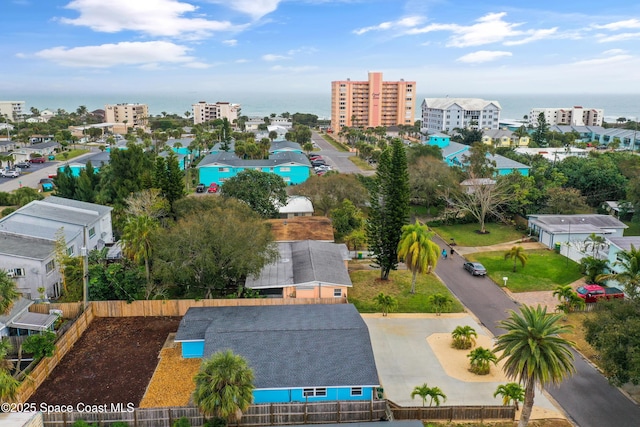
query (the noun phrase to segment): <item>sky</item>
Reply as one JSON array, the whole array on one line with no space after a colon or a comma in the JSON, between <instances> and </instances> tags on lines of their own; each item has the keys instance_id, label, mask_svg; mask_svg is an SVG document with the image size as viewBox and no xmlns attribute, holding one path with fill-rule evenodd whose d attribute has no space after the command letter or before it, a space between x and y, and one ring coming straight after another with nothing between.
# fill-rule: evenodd
<instances>
[{"instance_id":1,"label":"sky","mask_svg":"<svg viewBox=\"0 0 640 427\"><path fill-rule=\"evenodd\" d=\"M403 79L416 82L420 94L449 92L453 94L566 93L621 94L640 93L640 2L628 0L586 1L402 0L3 0L0 9L0 99L35 93L59 94L156 93L240 92L249 93L329 93L331 80L366 80L368 71L381 71L386 81Z\"/></svg>"}]
</instances>

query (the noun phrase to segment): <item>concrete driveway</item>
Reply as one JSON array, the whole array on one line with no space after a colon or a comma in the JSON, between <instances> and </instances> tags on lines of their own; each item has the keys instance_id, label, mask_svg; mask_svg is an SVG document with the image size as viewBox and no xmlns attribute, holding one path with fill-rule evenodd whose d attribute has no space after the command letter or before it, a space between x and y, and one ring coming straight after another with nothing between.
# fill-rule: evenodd
<instances>
[{"instance_id":1,"label":"concrete driveway","mask_svg":"<svg viewBox=\"0 0 640 427\"><path fill-rule=\"evenodd\" d=\"M424 383L441 388L447 397L446 405L502 405L501 399L492 397L498 385L506 382L463 381L448 375L427 339L431 334L444 333L449 334L457 326L471 326L481 335L491 336L469 315L463 313L438 316L414 314L392 314L384 318L379 314L362 314L370 333L377 368L382 386L388 399L402 406L421 406L421 399L413 400L410 395L414 387ZM562 416L552 403L538 391L534 406L557 413L557 417Z\"/></svg>"}]
</instances>

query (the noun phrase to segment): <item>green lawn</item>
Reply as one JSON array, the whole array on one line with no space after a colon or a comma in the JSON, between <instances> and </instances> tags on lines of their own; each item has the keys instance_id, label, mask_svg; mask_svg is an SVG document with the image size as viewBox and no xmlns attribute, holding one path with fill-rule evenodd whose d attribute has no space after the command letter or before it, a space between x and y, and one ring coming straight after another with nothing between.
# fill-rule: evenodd
<instances>
[{"instance_id":1,"label":"green lawn","mask_svg":"<svg viewBox=\"0 0 640 427\"><path fill-rule=\"evenodd\" d=\"M349 160L362 170L369 171L374 169L368 162L364 160L357 156L351 156L353 157L349 157Z\"/></svg>"},{"instance_id":2,"label":"green lawn","mask_svg":"<svg viewBox=\"0 0 640 427\"><path fill-rule=\"evenodd\" d=\"M513 273L513 260L504 260L504 252L479 252L465 256L471 261L481 262L487 270L490 277L501 286L504 282L503 277L508 277L507 285L508 289L514 292L522 292L552 290L559 285L567 285L583 277L579 271L578 264L564 257L550 250L527 250L528 259L523 269L518 260L517 271Z\"/></svg>"},{"instance_id":3,"label":"green lawn","mask_svg":"<svg viewBox=\"0 0 640 427\"><path fill-rule=\"evenodd\" d=\"M640 236L640 222L638 222L624 221L624 223L630 228L627 228L624 232L624 236Z\"/></svg>"},{"instance_id":4,"label":"green lawn","mask_svg":"<svg viewBox=\"0 0 640 427\"><path fill-rule=\"evenodd\" d=\"M72 149L72 150L61 153L56 154L55 159L58 161L63 161L68 160L89 152L89 150L83 149ZM68 154L65 158L64 154Z\"/></svg>"},{"instance_id":5,"label":"green lawn","mask_svg":"<svg viewBox=\"0 0 640 427\"><path fill-rule=\"evenodd\" d=\"M407 270L392 271L388 281L379 280L380 274L379 270L362 270L349 272L354 287L349 290L348 300L355 305L359 312L368 313L381 312L372 299L381 292L387 295L391 295L398 300L398 308L393 312L404 313L431 313L435 312L427 301L429 296L436 293L448 294L453 302L448 310L442 312L463 312L464 310L461 304L433 274L425 275L418 275L416 285L416 294L410 294L411 284L411 272Z\"/></svg>"},{"instance_id":6,"label":"green lawn","mask_svg":"<svg viewBox=\"0 0 640 427\"><path fill-rule=\"evenodd\" d=\"M323 133L324 134L320 134L322 137L339 151L345 152L349 151L348 147L345 145L339 142L332 137L328 135Z\"/></svg>"},{"instance_id":7,"label":"green lawn","mask_svg":"<svg viewBox=\"0 0 640 427\"><path fill-rule=\"evenodd\" d=\"M476 232L479 228L479 223L472 223L468 224L461 224L445 226L432 227L435 231L444 241L449 243L453 237L457 245L462 246L488 246L517 240L523 237L523 232L517 230L512 226L493 223L489 223L484 226L489 234L480 234Z\"/></svg>"}]
</instances>

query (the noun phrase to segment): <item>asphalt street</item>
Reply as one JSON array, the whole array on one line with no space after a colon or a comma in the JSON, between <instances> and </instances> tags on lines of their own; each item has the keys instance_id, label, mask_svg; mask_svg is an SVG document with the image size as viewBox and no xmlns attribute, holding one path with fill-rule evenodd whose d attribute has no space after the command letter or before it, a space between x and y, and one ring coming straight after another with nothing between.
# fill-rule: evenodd
<instances>
[{"instance_id":1,"label":"asphalt street","mask_svg":"<svg viewBox=\"0 0 640 427\"><path fill-rule=\"evenodd\" d=\"M313 131L312 134L312 140L321 150L320 154L325 160L334 169L342 173L351 173L364 174L354 163L348 159L356 154L355 153L338 151L317 132Z\"/></svg>"},{"instance_id":2,"label":"asphalt street","mask_svg":"<svg viewBox=\"0 0 640 427\"><path fill-rule=\"evenodd\" d=\"M602 427L606 426L627 427L640 425L640 407L632 401L615 387L611 386L601 373L578 353L574 351L576 373L557 387L546 387L547 392L563 409L570 420L580 427ZM462 303L473 313L480 323L495 335L505 332L496 326L499 321L506 318L511 310L518 310L518 305L490 279L486 277L473 277L461 267L465 260L458 254L445 260L440 260L435 272ZM436 242L443 248L449 249L448 245L440 239L436 238Z\"/></svg>"}]
</instances>

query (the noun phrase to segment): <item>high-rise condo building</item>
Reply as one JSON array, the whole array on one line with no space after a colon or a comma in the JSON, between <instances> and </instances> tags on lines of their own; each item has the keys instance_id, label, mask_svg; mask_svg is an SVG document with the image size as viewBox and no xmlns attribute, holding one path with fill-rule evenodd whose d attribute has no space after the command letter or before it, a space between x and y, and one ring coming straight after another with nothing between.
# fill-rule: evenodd
<instances>
[{"instance_id":1,"label":"high-rise condo building","mask_svg":"<svg viewBox=\"0 0 640 427\"><path fill-rule=\"evenodd\" d=\"M25 101L0 101L0 116L11 121L18 121L22 120L25 114Z\"/></svg>"},{"instance_id":2,"label":"high-rise condo building","mask_svg":"<svg viewBox=\"0 0 640 427\"><path fill-rule=\"evenodd\" d=\"M407 125L414 125L416 98L416 82L403 80L391 82L383 80L382 72L368 72L368 81L351 81L350 79L332 82L331 116L331 125L334 132L339 132L343 126L364 128L382 126Z\"/></svg>"},{"instance_id":3,"label":"high-rise condo building","mask_svg":"<svg viewBox=\"0 0 640 427\"><path fill-rule=\"evenodd\" d=\"M432 133L452 130L458 128L487 129L498 129L501 106L497 101L491 101L475 98L450 98L425 98L422 104L422 131Z\"/></svg>"},{"instance_id":4,"label":"high-rise condo building","mask_svg":"<svg viewBox=\"0 0 640 427\"><path fill-rule=\"evenodd\" d=\"M149 115L148 106L145 104L129 104L121 103L123 104L105 105L105 123L124 123L128 126L133 127L146 127Z\"/></svg>"},{"instance_id":5,"label":"high-rise condo building","mask_svg":"<svg viewBox=\"0 0 640 427\"><path fill-rule=\"evenodd\" d=\"M202 101L192 105L193 115L193 120L194 124L202 123L213 120L227 118L228 121L233 123L238 117L241 107L239 104L234 104L227 102L208 103L204 101Z\"/></svg>"}]
</instances>

